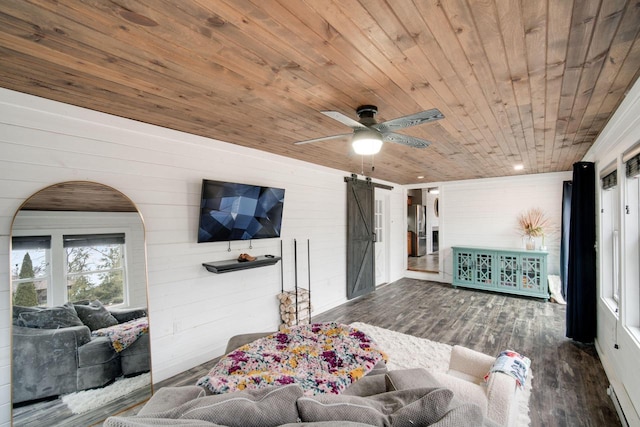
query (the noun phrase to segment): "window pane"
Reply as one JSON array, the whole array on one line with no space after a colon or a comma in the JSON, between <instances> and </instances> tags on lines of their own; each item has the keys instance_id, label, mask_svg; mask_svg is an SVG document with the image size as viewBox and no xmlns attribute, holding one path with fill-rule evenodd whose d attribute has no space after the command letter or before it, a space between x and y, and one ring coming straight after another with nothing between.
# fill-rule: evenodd
<instances>
[{"instance_id":1,"label":"window pane","mask_svg":"<svg viewBox=\"0 0 640 427\"><path fill-rule=\"evenodd\" d=\"M622 304L624 304L624 324L636 328L640 327L640 179L636 178L627 178L627 191L625 219L625 245L624 252L625 260L624 279L624 291Z\"/></svg>"},{"instance_id":2,"label":"window pane","mask_svg":"<svg viewBox=\"0 0 640 427\"><path fill-rule=\"evenodd\" d=\"M618 269L619 261L619 253L618 249L619 241L619 191L617 185L607 190L603 190L601 194L601 233L600 252L602 273L601 271L601 296L615 301L613 308L618 301L619 291Z\"/></svg>"},{"instance_id":3,"label":"window pane","mask_svg":"<svg viewBox=\"0 0 640 427\"><path fill-rule=\"evenodd\" d=\"M49 254L49 249L40 248L27 250L21 249L13 249L11 255L11 263L12 267L11 272L12 290L13 304L20 306L43 306L47 305L47 294L49 282L49 266L48 262Z\"/></svg>"},{"instance_id":4,"label":"window pane","mask_svg":"<svg viewBox=\"0 0 640 427\"><path fill-rule=\"evenodd\" d=\"M102 244L94 246L73 246L65 248L67 259L67 279L68 301L74 302L84 300L99 300L105 305L119 304L124 302L124 270L123 266L124 244Z\"/></svg>"},{"instance_id":5,"label":"window pane","mask_svg":"<svg viewBox=\"0 0 640 427\"><path fill-rule=\"evenodd\" d=\"M68 300L72 302L87 300L100 300L105 306L123 303L123 277L122 270L114 270L106 273L90 273L69 275L67 279L68 293Z\"/></svg>"},{"instance_id":6,"label":"window pane","mask_svg":"<svg viewBox=\"0 0 640 427\"><path fill-rule=\"evenodd\" d=\"M65 248L67 256L67 273L76 273L91 272L101 270L106 270L116 268L121 268L122 264L122 259L123 245L104 245L102 246L91 246L69 247Z\"/></svg>"},{"instance_id":7,"label":"window pane","mask_svg":"<svg viewBox=\"0 0 640 427\"><path fill-rule=\"evenodd\" d=\"M382 200L377 199L379 200L375 200L375 214L374 216L375 224L374 224L376 236L376 242L383 242L383 205Z\"/></svg>"}]
</instances>

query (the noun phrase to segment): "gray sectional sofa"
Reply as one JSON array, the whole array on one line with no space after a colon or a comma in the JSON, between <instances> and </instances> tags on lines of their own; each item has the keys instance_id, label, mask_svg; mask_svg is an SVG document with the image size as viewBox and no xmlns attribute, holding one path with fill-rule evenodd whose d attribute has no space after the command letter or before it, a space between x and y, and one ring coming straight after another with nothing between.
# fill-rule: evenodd
<instances>
[{"instance_id":1,"label":"gray sectional sofa","mask_svg":"<svg viewBox=\"0 0 640 427\"><path fill-rule=\"evenodd\" d=\"M117 354L107 337L93 337L90 331L146 316L146 308L107 310L98 301L84 302L45 309L41 308L14 306L12 331L13 341L12 373L13 377L12 400L14 404L45 398L106 385L121 375L133 375L150 371L149 334L144 334L130 346Z\"/></svg>"},{"instance_id":2,"label":"gray sectional sofa","mask_svg":"<svg viewBox=\"0 0 640 427\"><path fill-rule=\"evenodd\" d=\"M455 398L452 391L444 387L424 369L408 369L368 375L356 382L340 395L331 394L304 396L301 388L294 384L208 396L205 389L197 386L167 387L159 389L135 417L110 417L104 422L105 427L177 426L227 427L312 426L405 426L462 427L475 426L496 427L495 423L484 417L479 406Z\"/></svg>"},{"instance_id":3,"label":"gray sectional sofa","mask_svg":"<svg viewBox=\"0 0 640 427\"><path fill-rule=\"evenodd\" d=\"M445 427L499 427L496 423L486 417L480 406L458 397L425 369L409 369L388 371L384 362L379 362L370 373L352 384L341 395L329 394L304 397L302 389L296 384L212 395L204 388L197 386L165 387L158 390L136 415L131 417L113 416L104 421L104 427L188 426L207 427L267 427L272 426L291 427L308 426L321 427L422 426ZM236 335L229 340L226 354L244 344L270 334L266 333Z\"/></svg>"}]
</instances>

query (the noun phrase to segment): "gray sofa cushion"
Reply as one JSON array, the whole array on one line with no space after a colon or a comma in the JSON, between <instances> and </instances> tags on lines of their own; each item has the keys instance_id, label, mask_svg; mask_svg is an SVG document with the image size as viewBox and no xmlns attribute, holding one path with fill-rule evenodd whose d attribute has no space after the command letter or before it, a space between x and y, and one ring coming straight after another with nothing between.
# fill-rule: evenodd
<instances>
[{"instance_id":1,"label":"gray sofa cushion","mask_svg":"<svg viewBox=\"0 0 640 427\"><path fill-rule=\"evenodd\" d=\"M44 309L40 307L29 307L14 305L12 308L12 315L13 325L18 326L22 326L19 321L19 317L21 313L26 312L31 312L40 311Z\"/></svg>"},{"instance_id":2,"label":"gray sofa cushion","mask_svg":"<svg viewBox=\"0 0 640 427\"><path fill-rule=\"evenodd\" d=\"M350 385L343 391L342 395L347 395L364 397L386 392L387 391L391 391L386 388L385 375L366 375Z\"/></svg>"},{"instance_id":3,"label":"gray sofa cushion","mask_svg":"<svg viewBox=\"0 0 640 427\"><path fill-rule=\"evenodd\" d=\"M118 353L113 348L110 341L107 337L93 337L91 341L77 349L78 361L78 366L81 367L91 366L105 363L118 357Z\"/></svg>"},{"instance_id":4,"label":"gray sofa cushion","mask_svg":"<svg viewBox=\"0 0 640 427\"><path fill-rule=\"evenodd\" d=\"M150 352L150 341L149 334L143 334L136 341L120 353L120 360L123 375L128 376L150 371L151 367Z\"/></svg>"},{"instance_id":5,"label":"gray sofa cushion","mask_svg":"<svg viewBox=\"0 0 640 427\"><path fill-rule=\"evenodd\" d=\"M134 308L108 309L113 317L117 320L118 323L124 323L136 319L147 316L147 309L144 307L136 307Z\"/></svg>"},{"instance_id":6,"label":"gray sofa cushion","mask_svg":"<svg viewBox=\"0 0 640 427\"><path fill-rule=\"evenodd\" d=\"M418 388L389 392L367 397L336 395L322 395L299 398L297 404L301 420L306 422L325 421L351 421L379 426L398 425L428 425L441 419L446 413L453 394L450 390L439 388Z\"/></svg>"},{"instance_id":7,"label":"gray sofa cushion","mask_svg":"<svg viewBox=\"0 0 640 427\"><path fill-rule=\"evenodd\" d=\"M157 390L145 405L139 411L137 415L142 416L167 411L192 400L195 399L206 396L206 391L204 388L197 386L181 386L177 387L164 387Z\"/></svg>"},{"instance_id":8,"label":"gray sofa cushion","mask_svg":"<svg viewBox=\"0 0 640 427\"><path fill-rule=\"evenodd\" d=\"M104 307L100 301L96 300L86 304L75 304L74 306L78 316L84 325L85 324L91 331L116 325L118 322L116 318Z\"/></svg>"},{"instance_id":9,"label":"gray sofa cushion","mask_svg":"<svg viewBox=\"0 0 640 427\"><path fill-rule=\"evenodd\" d=\"M414 368L410 369L405 369L389 371L385 374L386 391L405 390L405 389L431 387L442 387L442 385L433 375L423 368Z\"/></svg>"},{"instance_id":10,"label":"gray sofa cushion","mask_svg":"<svg viewBox=\"0 0 640 427\"><path fill-rule=\"evenodd\" d=\"M72 304L68 303L62 306L36 310L32 311L22 311L18 316L18 325L26 327L44 329L57 329L84 325L78 317L76 312Z\"/></svg>"},{"instance_id":11,"label":"gray sofa cushion","mask_svg":"<svg viewBox=\"0 0 640 427\"><path fill-rule=\"evenodd\" d=\"M293 423L289 423L279 427L372 427L372 425L363 423L347 421L321 421L309 423L305 422Z\"/></svg>"},{"instance_id":12,"label":"gray sofa cushion","mask_svg":"<svg viewBox=\"0 0 640 427\"><path fill-rule=\"evenodd\" d=\"M153 427L158 426L175 427L179 427L183 426L188 427L227 427L205 421L199 420L180 420L160 418L150 418L128 417L123 417L116 416L106 419L102 425L105 427Z\"/></svg>"},{"instance_id":13,"label":"gray sofa cushion","mask_svg":"<svg viewBox=\"0 0 640 427\"><path fill-rule=\"evenodd\" d=\"M295 423L298 419L298 412L296 406L296 400L303 395L302 390L298 385L293 385L270 387L256 390L248 390L218 395L213 395L197 398L168 411L146 415L136 418L166 418L180 420L199 420L231 427L242 427L258 425L262 427L277 426L288 423Z\"/></svg>"}]
</instances>

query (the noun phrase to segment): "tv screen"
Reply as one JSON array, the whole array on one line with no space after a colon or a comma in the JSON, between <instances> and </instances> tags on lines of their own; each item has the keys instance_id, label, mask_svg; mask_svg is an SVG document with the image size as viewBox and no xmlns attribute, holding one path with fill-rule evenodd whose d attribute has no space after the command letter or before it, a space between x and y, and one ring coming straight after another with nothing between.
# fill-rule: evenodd
<instances>
[{"instance_id":1,"label":"tv screen","mask_svg":"<svg viewBox=\"0 0 640 427\"><path fill-rule=\"evenodd\" d=\"M284 189L236 183L215 181L204 179L202 186L201 206L199 222L198 243L209 242L271 238L280 237L284 197Z\"/></svg>"}]
</instances>

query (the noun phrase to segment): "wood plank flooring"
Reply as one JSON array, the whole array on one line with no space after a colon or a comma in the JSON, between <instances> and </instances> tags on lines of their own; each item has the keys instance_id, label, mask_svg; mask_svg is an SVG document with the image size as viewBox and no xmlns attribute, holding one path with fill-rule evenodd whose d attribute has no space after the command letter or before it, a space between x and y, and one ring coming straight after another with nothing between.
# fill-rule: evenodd
<instances>
[{"instance_id":1,"label":"wood plank flooring","mask_svg":"<svg viewBox=\"0 0 640 427\"><path fill-rule=\"evenodd\" d=\"M137 404L137 402L146 402L151 395L150 388L147 387L121 397L107 404L96 410L81 414L73 414L67 406L60 398L42 401L32 404L19 407L13 409L13 427L38 427L71 426L84 427L96 424L101 425L101 421L112 415L123 408L131 407ZM135 408L135 413L143 405L139 404Z\"/></svg>"},{"instance_id":2,"label":"wood plank flooring","mask_svg":"<svg viewBox=\"0 0 640 427\"><path fill-rule=\"evenodd\" d=\"M606 393L608 382L593 345L584 345L565 338L565 307L540 300L464 289L454 289L449 285L413 279L402 279L391 284L380 287L373 293L345 304L314 317L314 321L364 322L377 326L453 345L458 344L492 355L508 348L521 352L532 359L533 387L530 406L531 427L559 426L602 427L620 426L620 422L610 399ZM216 359L156 384L155 389L168 386L192 385L212 367ZM136 414L140 407L135 407L121 414L130 415Z\"/></svg>"}]
</instances>

